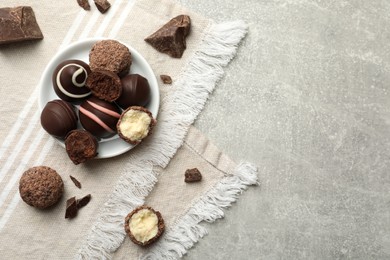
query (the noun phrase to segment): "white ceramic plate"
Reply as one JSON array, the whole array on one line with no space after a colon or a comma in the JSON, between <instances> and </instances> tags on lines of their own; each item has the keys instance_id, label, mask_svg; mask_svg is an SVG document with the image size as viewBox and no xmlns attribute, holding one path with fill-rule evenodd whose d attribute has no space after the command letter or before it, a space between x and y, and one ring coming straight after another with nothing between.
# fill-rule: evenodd
<instances>
[{"instance_id":1,"label":"white ceramic plate","mask_svg":"<svg viewBox=\"0 0 390 260\"><path fill-rule=\"evenodd\" d=\"M89 63L89 53L94 43L104 39L102 38L93 38L76 42L61 50L53 57L46 67L41 78L40 84L39 105L41 112L49 100L59 99L54 90L52 83L52 75L57 65L65 60L72 59L77 59ZM125 43L120 42L128 47L132 55L132 64L130 70L130 74L140 74L148 80L151 90L151 100L146 107L152 114L155 119L158 113L160 98L158 85L156 77L147 61L133 48ZM99 140L99 145L97 158L107 158L116 156L128 151L135 146L131 145L122 140L117 134L113 137ZM63 140L55 138L64 148L65 146ZM82 128L80 123L78 128Z\"/></svg>"}]
</instances>

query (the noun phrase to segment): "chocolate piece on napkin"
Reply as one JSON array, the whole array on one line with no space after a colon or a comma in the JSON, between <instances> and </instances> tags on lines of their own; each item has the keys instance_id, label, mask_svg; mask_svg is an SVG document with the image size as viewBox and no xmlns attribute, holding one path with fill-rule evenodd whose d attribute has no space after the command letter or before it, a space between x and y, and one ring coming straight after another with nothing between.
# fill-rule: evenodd
<instances>
[{"instance_id":1,"label":"chocolate piece on napkin","mask_svg":"<svg viewBox=\"0 0 390 260\"><path fill-rule=\"evenodd\" d=\"M186 48L186 42L185 40L190 31L191 21L189 15L179 15L171 20L158 30L144 40L147 42L160 52L165 53L172 57L176 58L180 58Z\"/></svg>"},{"instance_id":2,"label":"chocolate piece on napkin","mask_svg":"<svg viewBox=\"0 0 390 260\"><path fill-rule=\"evenodd\" d=\"M43 39L43 35L36 20L34 12L32 8L28 6L18 6L20 7L8 8L0 8L0 44L6 44L10 43L30 40L34 40Z\"/></svg>"},{"instance_id":3,"label":"chocolate piece on napkin","mask_svg":"<svg viewBox=\"0 0 390 260\"><path fill-rule=\"evenodd\" d=\"M108 11L108 10L111 6L111 4L106 0L94 0L94 2L97 8L102 14Z\"/></svg>"},{"instance_id":4,"label":"chocolate piece on napkin","mask_svg":"<svg viewBox=\"0 0 390 260\"><path fill-rule=\"evenodd\" d=\"M79 209L85 206L90 202L91 198L91 194L89 194L83 197L84 198L78 199L76 200L77 208Z\"/></svg>"},{"instance_id":5,"label":"chocolate piece on napkin","mask_svg":"<svg viewBox=\"0 0 390 260\"><path fill-rule=\"evenodd\" d=\"M160 75L160 77L164 84L172 84L172 78L168 75Z\"/></svg>"},{"instance_id":6,"label":"chocolate piece on napkin","mask_svg":"<svg viewBox=\"0 0 390 260\"><path fill-rule=\"evenodd\" d=\"M198 182L202 180L202 176L200 172L197 168L192 168L194 169L187 169L185 172L185 182L188 183L194 182Z\"/></svg>"},{"instance_id":7,"label":"chocolate piece on napkin","mask_svg":"<svg viewBox=\"0 0 390 260\"><path fill-rule=\"evenodd\" d=\"M72 218L76 217L78 211L77 202L75 197L72 197L68 199L66 203L66 207L65 218Z\"/></svg>"},{"instance_id":8,"label":"chocolate piece on napkin","mask_svg":"<svg viewBox=\"0 0 390 260\"><path fill-rule=\"evenodd\" d=\"M83 9L87 11L91 9L90 5L88 1L89 0L77 0L78 3L80 7L84 8Z\"/></svg>"}]
</instances>

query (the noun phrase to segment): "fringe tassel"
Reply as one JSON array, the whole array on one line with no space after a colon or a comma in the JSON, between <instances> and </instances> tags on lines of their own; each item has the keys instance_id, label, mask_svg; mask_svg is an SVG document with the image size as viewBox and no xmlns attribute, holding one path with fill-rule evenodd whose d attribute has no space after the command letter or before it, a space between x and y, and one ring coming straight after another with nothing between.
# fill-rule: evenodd
<instances>
[{"instance_id":1,"label":"fringe tassel","mask_svg":"<svg viewBox=\"0 0 390 260\"><path fill-rule=\"evenodd\" d=\"M182 144L189 127L194 121L206 102L216 83L223 75L223 69L234 56L239 43L248 30L245 23L241 21L210 25L205 32L202 44L176 82L176 91L161 102L158 122L152 135L142 143L136 153L131 155L123 170L123 173L113 192L109 197L86 239L79 249L76 259L110 259L112 254L120 245L123 241L125 236L123 225L124 217L136 207L143 204L145 198L152 189L157 181L157 175L153 171L153 166L165 167ZM196 234L203 234L201 227L196 227ZM197 237L188 237L192 241Z\"/></svg>"},{"instance_id":2,"label":"fringe tassel","mask_svg":"<svg viewBox=\"0 0 390 260\"><path fill-rule=\"evenodd\" d=\"M207 234L207 230L199 224L202 221L212 222L224 216L224 209L228 207L237 200L239 194L249 186L258 184L257 177L257 170L255 166L249 163L241 163L236 168L233 174L224 178L212 189L199 199L180 220L176 223L175 228L171 229L165 233L163 237L152 247L150 251L140 258L149 260L158 259L176 259L183 256L200 238Z\"/></svg>"}]
</instances>

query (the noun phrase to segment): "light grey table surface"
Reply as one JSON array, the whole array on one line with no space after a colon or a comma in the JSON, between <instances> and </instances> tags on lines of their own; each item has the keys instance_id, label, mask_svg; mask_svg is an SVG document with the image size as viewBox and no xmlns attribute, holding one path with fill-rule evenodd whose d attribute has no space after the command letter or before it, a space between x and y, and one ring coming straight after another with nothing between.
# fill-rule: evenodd
<instances>
[{"instance_id":1,"label":"light grey table surface","mask_svg":"<svg viewBox=\"0 0 390 260\"><path fill-rule=\"evenodd\" d=\"M227 68L225 76L218 86L195 124L201 130L220 148L234 159L251 161L258 166L261 186L247 190L232 208L227 210L225 218L207 226L210 233L189 251L185 259L390 259L390 99L389 95L390 77L390 1L368 0L352 1L340 0L178 0L183 5L218 22L242 19L249 24L249 32L238 52L237 56Z\"/></svg>"}]
</instances>

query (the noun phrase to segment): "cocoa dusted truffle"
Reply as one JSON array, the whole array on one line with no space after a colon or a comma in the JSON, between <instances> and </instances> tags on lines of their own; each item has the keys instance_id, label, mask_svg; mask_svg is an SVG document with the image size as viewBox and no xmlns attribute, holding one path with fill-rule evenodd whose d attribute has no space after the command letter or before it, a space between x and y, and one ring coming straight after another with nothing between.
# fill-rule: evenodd
<instances>
[{"instance_id":1,"label":"cocoa dusted truffle","mask_svg":"<svg viewBox=\"0 0 390 260\"><path fill-rule=\"evenodd\" d=\"M101 40L94 44L89 54L90 67L92 71L99 70L107 70L117 74L121 77L128 75L132 61L131 53L127 47L121 43L115 40Z\"/></svg>"},{"instance_id":2,"label":"cocoa dusted truffle","mask_svg":"<svg viewBox=\"0 0 390 260\"><path fill-rule=\"evenodd\" d=\"M117 124L118 135L124 140L129 143L135 145L139 143L146 137L151 134L151 132L156 123L156 121L153 117L150 111L143 107L137 106L131 106L122 112L121 116Z\"/></svg>"},{"instance_id":3,"label":"cocoa dusted truffle","mask_svg":"<svg viewBox=\"0 0 390 260\"><path fill-rule=\"evenodd\" d=\"M49 101L45 106L42 111L40 119L42 127L46 130L49 134L59 138L64 138L72 130L77 129L77 122L78 118L73 105L65 101L57 99L57 100Z\"/></svg>"},{"instance_id":4,"label":"cocoa dusted truffle","mask_svg":"<svg viewBox=\"0 0 390 260\"><path fill-rule=\"evenodd\" d=\"M122 87L122 93L116 102L121 108L126 109L130 106L146 106L150 100L151 96L150 86L147 79L142 76L138 74L129 74L121 79Z\"/></svg>"},{"instance_id":5,"label":"cocoa dusted truffle","mask_svg":"<svg viewBox=\"0 0 390 260\"><path fill-rule=\"evenodd\" d=\"M95 97L91 97L82 103L79 108L79 116L81 125L88 131L97 137L106 138L115 135L117 131L116 125L120 117L121 111L115 104L99 99Z\"/></svg>"},{"instance_id":6,"label":"cocoa dusted truffle","mask_svg":"<svg viewBox=\"0 0 390 260\"><path fill-rule=\"evenodd\" d=\"M86 81L88 76L91 72L89 66L84 62L80 60L66 60L57 65L52 76L52 81L54 90L58 97L66 101L76 101L87 97L91 94L91 90L85 86Z\"/></svg>"},{"instance_id":7,"label":"cocoa dusted truffle","mask_svg":"<svg viewBox=\"0 0 390 260\"><path fill-rule=\"evenodd\" d=\"M49 167L45 166L37 166L29 169L25 171L20 179L19 184L19 190L21 198L25 202L29 205L40 209L44 209L49 207L55 204L59 201L62 196L64 190L64 186L63 181L60 175L53 169Z\"/></svg>"},{"instance_id":8,"label":"cocoa dusted truffle","mask_svg":"<svg viewBox=\"0 0 390 260\"><path fill-rule=\"evenodd\" d=\"M178 58L182 57L183 53L186 48L186 38L190 32L191 22L189 15L180 15L175 17L151 35L146 38L145 41L155 48L157 51L168 54L170 57Z\"/></svg>"},{"instance_id":9,"label":"cocoa dusted truffle","mask_svg":"<svg viewBox=\"0 0 390 260\"><path fill-rule=\"evenodd\" d=\"M93 95L99 98L107 101L112 102L119 98L122 92L122 85L120 79L117 74L110 71L100 70L96 70L89 74L86 82L86 86L91 90Z\"/></svg>"},{"instance_id":10,"label":"cocoa dusted truffle","mask_svg":"<svg viewBox=\"0 0 390 260\"><path fill-rule=\"evenodd\" d=\"M164 221L160 212L156 211L152 208L147 206L140 206L135 209L125 217L125 230L132 242L138 245L142 246L146 246L156 241L163 233L165 229Z\"/></svg>"},{"instance_id":11,"label":"cocoa dusted truffle","mask_svg":"<svg viewBox=\"0 0 390 260\"><path fill-rule=\"evenodd\" d=\"M98 144L97 139L93 135L88 132L84 130L77 129L71 131L68 135L65 140L65 145L66 151L69 157L75 165L82 163L97 156L97 152Z\"/></svg>"}]
</instances>

